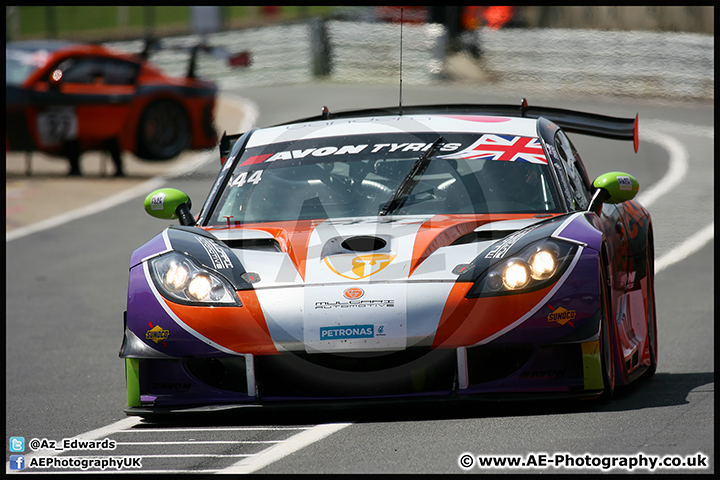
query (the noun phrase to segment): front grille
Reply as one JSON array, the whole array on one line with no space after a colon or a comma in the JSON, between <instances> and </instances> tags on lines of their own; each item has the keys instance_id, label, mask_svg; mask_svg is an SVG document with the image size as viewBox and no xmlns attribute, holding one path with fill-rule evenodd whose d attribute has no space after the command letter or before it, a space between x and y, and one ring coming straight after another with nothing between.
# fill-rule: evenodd
<instances>
[{"instance_id":1,"label":"front grille","mask_svg":"<svg viewBox=\"0 0 720 480\"><path fill-rule=\"evenodd\" d=\"M485 383L507 377L517 371L527 363L532 357L534 350L533 346L528 345L495 346L485 345L467 349L467 357L468 379L470 385Z\"/></svg>"},{"instance_id":2,"label":"front grille","mask_svg":"<svg viewBox=\"0 0 720 480\"><path fill-rule=\"evenodd\" d=\"M229 358L201 358L191 359L186 362L186 366L189 372L201 382L211 387L223 390L240 393L247 393L247 378L246 365L244 357L233 357Z\"/></svg>"},{"instance_id":3,"label":"front grille","mask_svg":"<svg viewBox=\"0 0 720 480\"><path fill-rule=\"evenodd\" d=\"M454 350L412 349L398 352L326 354L288 353L279 355L255 357L256 377L260 397L352 397L402 395L428 392L451 391L456 374L456 355Z\"/></svg>"}]
</instances>

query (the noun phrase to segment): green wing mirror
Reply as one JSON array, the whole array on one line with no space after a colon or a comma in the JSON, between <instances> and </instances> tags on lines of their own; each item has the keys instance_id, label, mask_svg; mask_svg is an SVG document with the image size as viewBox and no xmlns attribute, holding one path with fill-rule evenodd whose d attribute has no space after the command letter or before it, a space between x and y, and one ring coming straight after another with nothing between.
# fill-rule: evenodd
<instances>
[{"instance_id":1,"label":"green wing mirror","mask_svg":"<svg viewBox=\"0 0 720 480\"><path fill-rule=\"evenodd\" d=\"M639 190L639 183L632 175L622 172L609 172L596 178L592 185L598 190L596 190L588 210L597 212L603 203L617 204L633 199L637 194Z\"/></svg>"},{"instance_id":2,"label":"green wing mirror","mask_svg":"<svg viewBox=\"0 0 720 480\"><path fill-rule=\"evenodd\" d=\"M195 221L190 211L192 204L191 199L183 192L179 190L171 188L164 188L152 192L144 199L144 207L146 212L153 217L167 220L176 219L180 219L180 224L191 226L195 225Z\"/></svg>"}]
</instances>

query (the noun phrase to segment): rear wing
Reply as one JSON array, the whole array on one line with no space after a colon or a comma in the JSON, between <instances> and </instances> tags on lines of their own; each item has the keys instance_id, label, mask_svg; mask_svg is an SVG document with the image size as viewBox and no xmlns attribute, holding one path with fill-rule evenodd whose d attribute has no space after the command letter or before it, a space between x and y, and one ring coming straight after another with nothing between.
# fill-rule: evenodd
<instances>
[{"instance_id":1,"label":"rear wing","mask_svg":"<svg viewBox=\"0 0 720 480\"><path fill-rule=\"evenodd\" d=\"M528 105L524 97L520 105L449 104L409 106L355 110L330 113L324 106L321 115L285 123L283 125L295 123L354 117L366 117L382 115L427 114L469 114L492 115L531 118L537 119L543 117L553 122L568 132L576 133L619 140L632 140L637 154L639 144L638 139L638 115L634 118L622 118L564 109Z\"/></svg>"},{"instance_id":2,"label":"rear wing","mask_svg":"<svg viewBox=\"0 0 720 480\"><path fill-rule=\"evenodd\" d=\"M224 131L221 138L219 147L221 164L224 165L226 160L233 148L235 144L238 140L243 134L242 133L236 134L227 135Z\"/></svg>"},{"instance_id":3,"label":"rear wing","mask_svg":"<svg viewBox=\"0 0 720 480\"><path fill-rule=\"evenodd\" d=\"M147 61L151 51L161 49L179 51L189 51L190 53L186 76L188 78L196 78L196 70L197 56L198 52L205 53L226 62L227 66L232 67L247 67L252 63L249 51L244 51L233 53L221 46L211 46L206 44L203 40L191 47L185 47L177 46L169 47L160 40L149 36L145 41L143 49L139 55L143 61Z\"/></svg>"}]
</instances>

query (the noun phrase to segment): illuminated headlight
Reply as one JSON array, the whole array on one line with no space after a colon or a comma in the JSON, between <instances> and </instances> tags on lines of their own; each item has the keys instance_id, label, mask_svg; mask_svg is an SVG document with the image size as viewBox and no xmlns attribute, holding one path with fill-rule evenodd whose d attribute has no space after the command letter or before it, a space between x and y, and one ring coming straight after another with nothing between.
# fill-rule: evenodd
<instances>
[{"instance_id":1,"label":"illuminated headlight","mask_svg":"<svg viewBox=\"0 0 720 480\"><path fill-rule=\"evenodd\" d=\"M531 277L536 280L544 280L551 277L555 271L557 266L557 258L558 256L557 249L547 248L545 249L540 249L530 257L528 263Z\"/></svg>"},{"instance_id":2,"label":"illuminated headlight","mask_svg":"<svg viewBox=\"0 0 720 480\"><path fill-rule=\"evenodd\" d=\"M167 266L167 270L163 276L163 284L169 289L176 292L184 289L188 282L189 278L189 266L184 262L171 261Z\"/></svg>"},{"instance_id":3,"label":"illuminated headlight","mask_svg":"<svg viewBox=\"0 0 720 480\"><path fill-rule=\"evenodd\" d=\"M470 298L528 292L542 288L557 280L566 269L577 250L577 245L554 239L550 240L545 239L531 244L510 258L496 262L480 274L466 296Z\"/></svg>"},{"instance_id":4,"label":"illuminated headlight","mask_svg":"<svg viewBox=\"0 0 720 480\"><path fill-rule=\"evenodd\" d=\"M175 302L184 304L241 305L230 283L221 275L198 265L189 257L177 252L172 252L154 258L149 261L150 271L155 285L164 297Z\"/></svg>"},{"instance_id":5,"label":"illuminated headlight","mask_svg":"<svg viewBox=\"0 0 720 480\"><path fill-rule=\"evenodd\" d=\"M521 260L511 260L507 265L502 273L503 284L509 289L513 290L523 288L528 282L530 278L527 265Z\"/></svg>"}]
</instances>

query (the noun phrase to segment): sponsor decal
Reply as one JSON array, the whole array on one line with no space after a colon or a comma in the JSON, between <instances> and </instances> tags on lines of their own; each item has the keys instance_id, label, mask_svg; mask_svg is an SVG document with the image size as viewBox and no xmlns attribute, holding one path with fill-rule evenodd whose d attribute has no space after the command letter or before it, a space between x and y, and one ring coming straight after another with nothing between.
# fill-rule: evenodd
<instances>
[{"instance_id":1,"label":"sponsor decal","mask_svg":"<svg viewBox=\"0 0 720 480\"><path fill-rule=\"evenodd\" d=\"M555 322L561 325L568 323L571 327L575 327L572 321L576 316L576 310L568 310L562 307L556 309L549 305L548 306L552 312L547 317L549 322Z\"/></svg>"},{"instance_id":2,"label":"sponsor decal","mask_svg":"<svg viewBox=\"0 0 720 480\"><path fill-rule=\"evenodd\" d=\"M157 344L162 342L163 346L168 347L165 341L169 336L171 331L163 329L161 326L157 325L153 326L151 321L149 324L150 330L146 331L146 339L154 341Z\"/></svg>"},{"instance_id":3,"label":"sponsor decal","mask_svg":"<svg viewBox=\"0 0 720 480\"><path fill-rule=\"evenodd\" d=\"M201 244L209 256L214 268L219 270L222 269L233 268L233 265L226 252L218 245L204 237L196 236L196 240Z\"/></svg>"},{"instance_id":4,"label":"sponsor decal","mask_svg":"<svg viewBox=\"0 0 720 480\"><path fill-rule=\"evenodd\" d=\"M262 154L264 155L259 155L248 157L243 163L239 165L240 167L245 166L252 165L265 162L268 158L272 156L274 154ZM229 162L226 163L229 164Z\"/></svg>"},{"instance_id":5,"label":"sponsor decal","mask_svg":"<svg viewBox=\"0 0 720 480\"><path fill-rule=\"evenodd\" d=\"M151 204L150 202L151 210L163 210L164 208L164 199L166 198L166 194L164 193L160 193L156 195L154 195L151 199Z\"/></svg>"},{"instance_id":6,"label":"sponsor decal","mask_svg":"<svg viewBox=\"0 0 720 480\"><path fill-rule=\"evenodd\" d=\"M346 155L356 155L362 153L382 154L398 152L423 152L428 150L432 145L432 143L419 142L406 142L404 143L386 143L350 145L343 145L339 146L333 145L281 151L274 153L248 157L240 166L246 166L277 161L301 159L315 157L322 157ZM445 152L451 152L459 149L463 145L459 143L448 143L439 149Z\"/></svg>"},{"instance_id":7,"label":"sponsor decal","mask_svg":"<svg viewBox=\"0 0 720 480\"><path fill-rule=\"evenodd\" d=\"M518 241L526 235L538 227L531 227L512 234L495 244L485 256L485 258L503 258L510 248Z\"/></svg>"},{"instance_id":8,"label":"sponsor decal","mask_svg":"<svg viewBox=\"0 0 720 480\"><path fill-rule=\"evenodd\" d=\"M326 265L336 274L345 278L353 280L357 280L365 278L375 274L387 267L397 256L393 254L371 254L352 257L345 255L338 255L324 258Z\"/></svg>"},{"instance_id":9,"label":"sponsor decal","mask_svg":"<svg viewBox=\"0 0 720 480\"><path fill-rule=\"evenodd\" d=\"M352 287L347 289L343 292L343 296L348 299L357 299L361 298L364 294L365 293L363 289L358 287Z\"/></svg>"},{"instance_id":10,"label":"sponsor decal","mask_svg":"<svg viewBox=\"0 0 720 480\"><path fill-rule=\"evenodd\" d=\"M320 327L320 340L338 339L336 340L345 339L370 338L374 338L374 325L367 324L365 325L331 326L327 327Z\"/></svg>"},{"instance_id":11,"label":"sponsor decal","mask_svg":"<svg viewBox=\"0 0 720 480\"><path fill-rule=\"evenodd\" d=\"M632 189L632 183L631 179L627 176L617 176L618 183L619 185L619 189L622 190L631 191Z\"/></svg>"},{"instance_id":12,"label":"sponsor decal","mask_svg":"<svg viewBox=\"0 0 720 480\"><path fill-rule=\"evenodd\" d=\"M407 348L407 322L406 285L392 283L380 285L350 283L336 286L320 285L307 286L304 295L303 321L301 334L307 353L388 350L401 350ZM360 294L361 289L363 295L359 298L347 298Z\"/></svg>"},{"instance_id":13,"label":"sponsor decal","mask_svg":"<svg viewBox=\"0 0 720 480\"><path fill-rule=\"evenodd\" d=\"M353 308L385 307L391 308L395 306L394 300L351 300L347 302L337 301L333 302L321 301L315 302L315 309Z\"/></svg>"}]
</instances>

